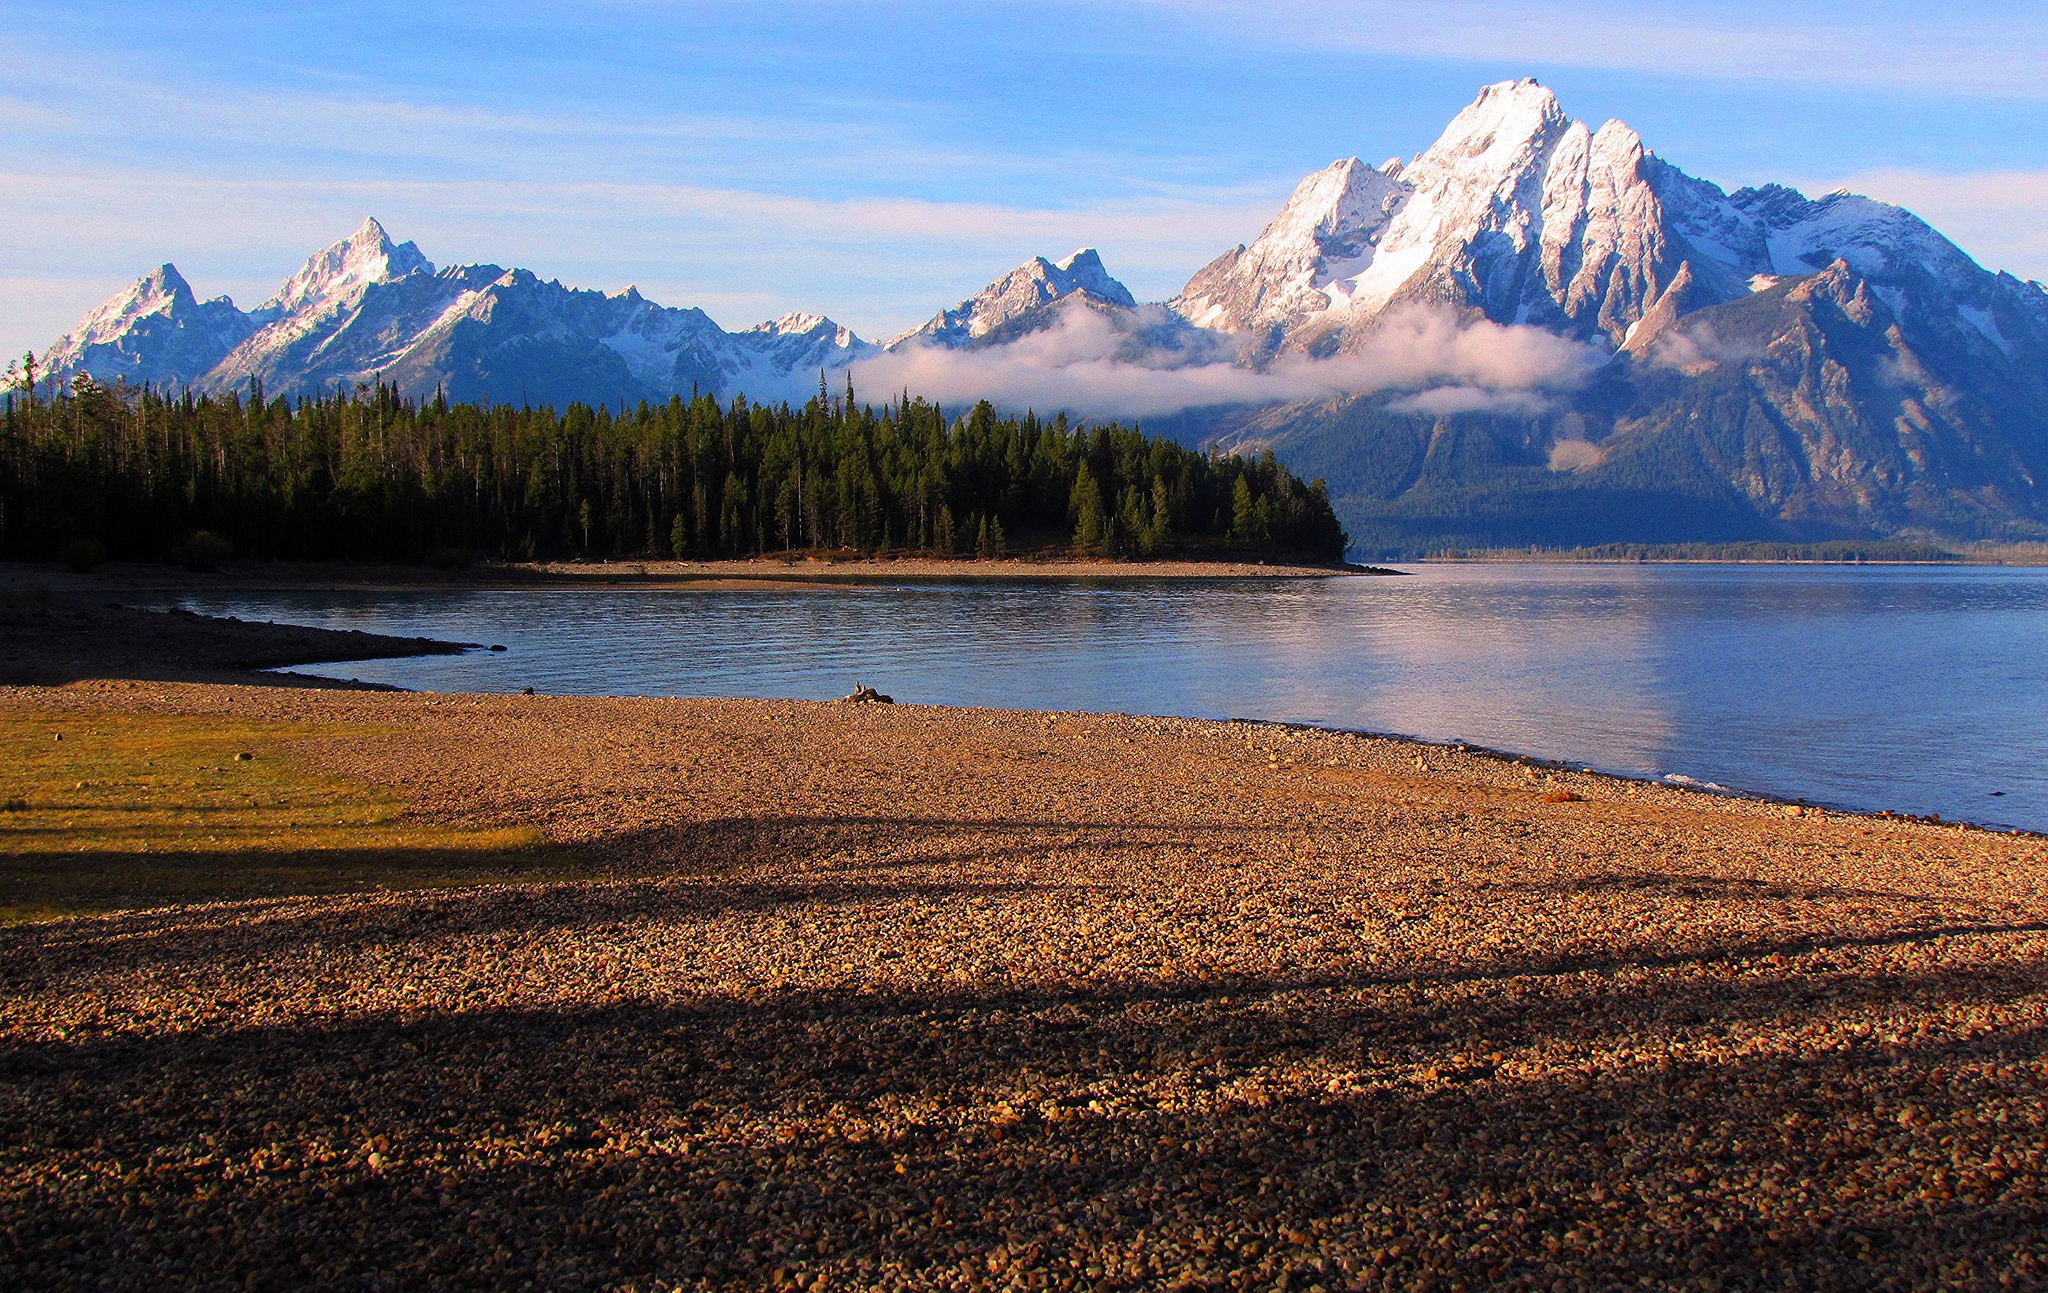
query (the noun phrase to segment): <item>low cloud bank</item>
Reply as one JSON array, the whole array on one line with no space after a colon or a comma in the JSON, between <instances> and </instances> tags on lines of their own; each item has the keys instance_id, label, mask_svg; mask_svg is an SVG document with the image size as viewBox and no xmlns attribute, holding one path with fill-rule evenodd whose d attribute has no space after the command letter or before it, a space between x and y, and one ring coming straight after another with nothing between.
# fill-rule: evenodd
<instances>
[{"instance_id":1,"label":"low cloud bank","mask_svg":"<svg viewBox=\"0 0 2048 1293\"><path fill-rule=\"evenodd\" d=\"M1206 407L1270 404L1394 391L1407 392L1394 407L1426 414L1479 411L1539 412L1550 393L1575 386L1606 357L1597 349L1534 328L1462 321L1446 309L1413 308L1385 319L1357 352L1323 358L1288 355L1256 368L1233 363L1210 346L1163 352L1140 345L1111 319L1091 309L1066 310L1057 325L1007 344L968 350L915 346L858 362L851 373L857 387L866 391L907 391L951 406L986 399L998 405L1095 417L1141 418Z\"/></svg>"}]
</instances>

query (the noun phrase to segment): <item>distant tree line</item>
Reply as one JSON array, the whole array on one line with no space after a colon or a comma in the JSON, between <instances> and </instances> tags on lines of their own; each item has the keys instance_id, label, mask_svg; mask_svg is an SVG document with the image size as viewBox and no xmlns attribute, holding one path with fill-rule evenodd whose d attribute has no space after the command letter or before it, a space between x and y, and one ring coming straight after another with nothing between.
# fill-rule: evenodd
<instances>
[{"instance_id":1,"label":"distant tree line","mask_svg":"<svg viewBox=\"0 0 2048 1293\"><path fill-rule=\"evenodd\" d=\"M1808 543L1760 540L1719 543L1698 542L1663 544L1621 543L1563 548L1492 548L1446 549L1426 555L1459 560L1568 560L1572 561L1838 563L1951 563L1963 559L1955 550L1925 540L1836 540Z\"/></svg>"},{"instance_id":2,"label":"distant tree line","mask_svg":"<svg viewBox=\"0 0 2048 1293\"><path fill-rule=\"evenodd\" d=\"M908 393L879 409L824 390L799 408L700 397L616 411L579 405L560 409L407 400L386 386L297 401L264 397L260 387L213 397L103 386L81 377L68 390L40 395L17 381L0 416L0 551L13 558L45 558L84 543L119 559L158 560L189 549L197 532L218 549L260 558L388 560L726 557L795 551L966 555L1073 553L1339 560L1347 544L1320 481L1304 484L1265 455L1255 460L1199 453L1120 425L1071 426L1065 417L1000 417L986 401L957 419Z\"/></svg>"}]
</instances>

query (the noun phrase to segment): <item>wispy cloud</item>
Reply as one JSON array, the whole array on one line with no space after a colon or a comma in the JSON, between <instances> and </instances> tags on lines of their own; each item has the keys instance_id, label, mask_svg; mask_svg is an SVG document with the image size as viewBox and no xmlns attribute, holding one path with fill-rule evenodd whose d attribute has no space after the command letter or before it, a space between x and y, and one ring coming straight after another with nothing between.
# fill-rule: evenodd
<instances>
[{"instance_id":1,"label":"wispy cloud","mask_svg":"<svg viewBox=\"0 0 2048 1293\"><path fill-rule=\"evenodd\" d=\"M1709 77L1917 89L1938 94L2038 100L2048 98L2048 81L2039 72L2048 54L2048 30L2023 7L1963 3L1910 10L1901 5L1836 6L1751 4L1589 3L1558 0L1288 0L1137 0L1226 30L1235 38L1322 51L1349 50L1526 67L1544 65Z\"/></svg>"}]
</instances>

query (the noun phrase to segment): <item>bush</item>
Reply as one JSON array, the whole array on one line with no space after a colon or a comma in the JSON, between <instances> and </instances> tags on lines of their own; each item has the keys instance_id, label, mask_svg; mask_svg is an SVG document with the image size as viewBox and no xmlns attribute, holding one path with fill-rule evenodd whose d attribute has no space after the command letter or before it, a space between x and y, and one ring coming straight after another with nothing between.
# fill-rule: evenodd
<instances>
[{"instance_id":1,"label":"bush","mask_svg":"<svg viewBox=\"0 0 2048 1293\"><path fill-rule=\"evenodd\" d=\"M187 569L196 572L213 572L233 556L233 546L228 540L209 530L194 530L174 551L175 559Z\"/></svg>"},{"instance_id":2,"label":"bush","mask_svg":"<svg viewBox=\"0 0 2048 1293\"><path fill-rule=\"evenodd\" d=\"M60 563L75 573L87 573L104 564L108 556L106 549L98 540L89 538L76 538L65 544L58 553Z\"/></svg>"}]
</instances>

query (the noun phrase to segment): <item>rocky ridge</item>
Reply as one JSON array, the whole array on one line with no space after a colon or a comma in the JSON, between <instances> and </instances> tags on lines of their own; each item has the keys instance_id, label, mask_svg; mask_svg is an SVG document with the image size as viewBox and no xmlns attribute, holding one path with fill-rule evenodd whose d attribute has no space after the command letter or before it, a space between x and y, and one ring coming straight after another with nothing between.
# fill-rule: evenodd
<instances>
[{"instance_id":1,"label":"rocky ridge","mask_svg":"<svg viewBox=\"0 0 2048 1293\"><path fill-rule=\"evenodd\" d=\"M827 318L794 314L738 332L726 332L699 309L661 307L630 287L615 295L572 289L524 270L485 264L435 268L412 243L397 243L371 218L351 235L314 255L264 305L244 314L225 298L200 303L169 264L111 300L48 351L47 372L60 382L82 372L97 378L213 392L259 386L273 395L306 396L384 380L410 395L534 403L629 403L703 391L726 397L744 391L771 398L795 393L821 367L838 368L876 348Z\"/></svg>"}]
</instances>

